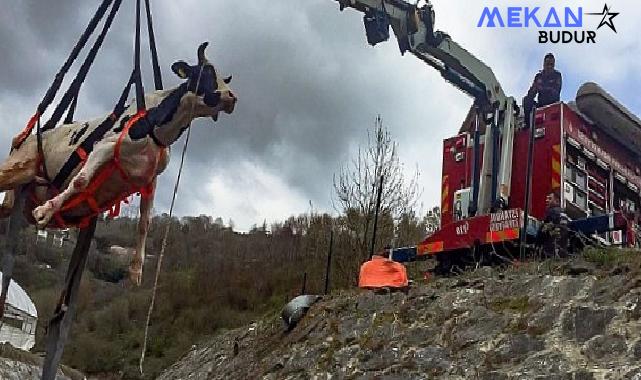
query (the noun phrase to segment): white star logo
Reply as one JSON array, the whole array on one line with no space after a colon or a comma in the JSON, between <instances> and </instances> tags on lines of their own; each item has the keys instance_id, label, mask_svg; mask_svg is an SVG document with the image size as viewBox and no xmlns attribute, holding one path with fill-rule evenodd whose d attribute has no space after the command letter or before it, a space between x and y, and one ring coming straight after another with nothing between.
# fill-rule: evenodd
<instances>
[{"instance_id":1,"label":"white star logo","mask_svg":"<svg viewBox=\"0 0 641 380\"><path fill-rule=\"evenodd\" d=\"M597 30L603 26L606 25L610 27L615 33L617 32L613 22L613 18L620 14L618 13L620 12L610 12L610 8L605 4L602 12L598 13L586 13L589 15L596 15L603 16L603 17L597 28Z\"/></svg>"}]
</instances>

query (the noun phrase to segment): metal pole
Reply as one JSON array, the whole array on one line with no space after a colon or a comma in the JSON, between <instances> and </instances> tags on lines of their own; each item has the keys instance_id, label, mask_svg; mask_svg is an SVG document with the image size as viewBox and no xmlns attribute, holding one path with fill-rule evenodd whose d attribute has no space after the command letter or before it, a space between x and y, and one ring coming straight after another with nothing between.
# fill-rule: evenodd
<instances>
[{"instance_id":1,"label":"metal pole","mask_svg":"<svg viewBox=\"0 0 641 380\"><path fill-rule=\"evenodd\" d=\"M533 165L533 156L535 133L536 125L535 125L536 103L533 107L530 116L530 135L529 140L527 162L526 181L525 196L524 217L523 224L520 235L520 260L523 261L525 257L525 246L527 234L527 230L531 197L531 185Z\"/></svg>"},{"instance_id":2,"label":"metal pole","mask_svg":"<svg viewBox=\"0 0 641 380\"><path fill-rule=\"evenodd\" d=\"M42 380L55 380L57 371L64 349L75 312L79 287L92 239L96 228L97 218L93 217L87 228L81 229L69 265L65 281L65 287L62 292L59 302L47 329L46 348L46 355L43 365Z\"/></svg>"},{"instance_id":3,"label":"metal pole","mask_svg":"<svg viewBox=\"0 0 641 380\"><path fill-rule=\"evenodd\" d=\"M328 292L330 279L330 275L331 261L333 249L334 233L333 228L330 233L330 242L327 260L325 277L325 281L324 294L326 295Z\"/></svg>"},{"instance_id":4,"label":"metal pole","mask_svg":"<svg viewBox=\"0 0 641 380\"><path fill-rule=\"evenodd\" d=\"M381 197L383 189L383 182L385 176L381 175L380 180L377 197L377 201L376 205L375 214L374 224L372 238L372 243L371 243L369 259L371 260L374 253L376 240L377 228L379 213L380 206L381 202Z\"/></svg>"},{"instance_id":5,"label":"metal pole","mask_svg":"<svg viewBox=\"0 0 641 380\"><path fill-rule=\"evenodd\" d=\"M3 247L5 251L2 260L2 289L0 295L0 326L2 323L2 319L4 315L5 307L5 303L13 273L13 269L17 252L20 233L25 221L23 215L24 202L25 198L21 187L14 190L14 204L11 212L5 237L5 243Z\"/></svg>"},{"instance_id":6,"label":"metal pole","mask_svg":"<svg viewBox=\"0 0 641 380\"><path fill-rule=\"evenodd\" d=\"M468 212L469 216L475 216L478 210L478 201L480 186L480 139L479 116L479 111L477 108L475 119L474 144L473 149L473 158L472 201L468 208Z\"/></svg>"},{"instance_id":7,"label":"metal pole","mask_svg":"<svg viewBox=\"0 0 641 380\"><path fill-rule=\"evenodd\" d=\"M307 273L308 272L304 272L303 281L301 292L301 295L304 295L306 292Z\"/></svg>"},{"instance_id":8,"label":"metal pole","mask_svg":"<svg viewBox=\"0 0 641 380\"><path fill-rule=\"evenodd\" d=\"M493 140L492 157L493 155L492 170L491 198L490 210L494 211L498 205L499 194L498 193L498 187L500 166L501 164L500 159L501 155L499 151L501 136L501 131L499 127L498 120L499 114L498 109L494 111L494 116L491 128L493 129Z\"/></svg>"}]
</instances>

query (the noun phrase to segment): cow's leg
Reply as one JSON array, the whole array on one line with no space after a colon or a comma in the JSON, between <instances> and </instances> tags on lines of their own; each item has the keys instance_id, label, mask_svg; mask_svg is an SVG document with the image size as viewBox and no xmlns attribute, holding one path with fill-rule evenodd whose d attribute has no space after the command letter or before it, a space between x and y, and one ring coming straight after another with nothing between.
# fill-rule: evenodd
<instances>
[{"instance_id":1,"label":"cow's leg","mask_svg":"<svg viewBox=\"0 0 641 380\"><path fill-rule=\"evenodd\" d=\"M140 287L142 279L142 270L144 265L146 241L150 220L150 215L153 205L156 183L155 177L152 184L152 190L148 196L142 196L140 202L140 217L138 223L138 232L135 251L130 264L129 273L130 281Z\"/></svg>"},{"instance_id":2,"label":"cow's leg","mask_svg":"<svg viewBox=\"0 0 641 380\"><path fill-rule=\"evenodd\" d=\"M103 141L95 147L94 151L89 156L85 164L82 168L72 179L67 187L64 191L33 210L33 215L37 225L41 228L46 227L53 216L71 197L84 190L94 176L103 165L113 158L115 142L109 141Z\"/></svg>"}]
</instances>

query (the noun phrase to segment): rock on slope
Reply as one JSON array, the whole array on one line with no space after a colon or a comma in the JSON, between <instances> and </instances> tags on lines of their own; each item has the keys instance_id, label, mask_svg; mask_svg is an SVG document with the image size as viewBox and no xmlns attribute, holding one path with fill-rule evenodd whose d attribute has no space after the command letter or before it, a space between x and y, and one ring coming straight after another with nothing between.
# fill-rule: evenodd
<instances>
[{"instance_id":1,"label":"rock on slope","mask_svg":"<svg viewBox=\"0 0 641 380\"><path fill-rule=\"evenodd\" d=\"M41 380L42 362L43 359L34 354L16 349L7 344L0 344L0 380ZM59 369L55 380L81 380L86 378L79 372L63 366L63 369Z\"/></svg>"},{"instance_id":2,"label":"rock on slope","mask_svg":"<svg viewBox=\"0 0 641 380\"><path fill-rule=\"evenodd\" d=\"M273 317L242 328L224 332L205 345L195 348L161 375L159 379L324 379L328 378L425 379L551 379L583 380L598 379L641 379L641 278L639 264L627 265L606 271L585 268L586 263L562 263L546 262L501 270L485 268L453 278L440 278L411 290L407 295L401 293L381 295L356 291L328 297L314 305L300 324L291 333L285 333L279 318ZM234 354L234 341L238 343L238 354Z\"/></svg>"},{"instance_id":3,"label":"rock on slope","mask_svg":"<svg viewBox=\"0 0 641 380\"><path fill-rule=\"evenodd\" d=\"M39 380L41 377L41 367L32 364L5 358L0 358L0 379L7 380ZM65 376L60 372L55 380L69 380L70 378Z\"/></svg>"}]
</instances>

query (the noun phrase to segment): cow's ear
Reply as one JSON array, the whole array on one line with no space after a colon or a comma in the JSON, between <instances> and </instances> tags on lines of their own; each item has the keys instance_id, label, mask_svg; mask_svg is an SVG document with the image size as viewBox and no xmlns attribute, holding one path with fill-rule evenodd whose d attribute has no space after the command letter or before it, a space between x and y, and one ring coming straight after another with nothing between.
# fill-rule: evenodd
<instances>
[{"instance_id":1,"label":"cow's ear","mask_svg":"<svg viewBox=\"0 0 641 380\"><path fill-rule=\"evenodd\" d=\"M174 63L173 63L171 67L172 71L178 76L183 79L185 79L189 77L191 73L191 68L188 64L183 61L178 61Z\"/></svg>"}]
</instances>

